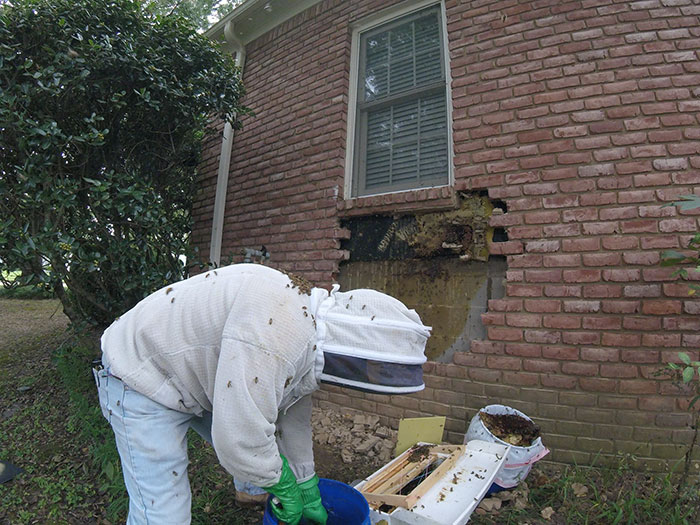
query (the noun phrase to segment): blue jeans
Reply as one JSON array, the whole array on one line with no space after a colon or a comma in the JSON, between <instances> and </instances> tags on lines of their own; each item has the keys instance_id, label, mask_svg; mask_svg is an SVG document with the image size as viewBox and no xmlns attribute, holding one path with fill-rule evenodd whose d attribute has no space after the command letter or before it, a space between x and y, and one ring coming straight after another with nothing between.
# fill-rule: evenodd
<instances>
[{"instance_id":1,"label":"blue jeans","mask_svg":"<svg viewBox=\"0 0 700 525\"><path fill-rule=\"evenodd\" d=\"M162 405L131 389L116 377L110 375L107 369L95 371L100 404L103 414L113 428L129 499L128 525L185 525L191 522L191 493L187 472L188 460L186 432L191 427L211 444L211 413L207 412L201 417L176 411ZM234 480L236 490L253 494L262 494L264 490L249 483L239 483Z\"/></svg>"}]
</instances>

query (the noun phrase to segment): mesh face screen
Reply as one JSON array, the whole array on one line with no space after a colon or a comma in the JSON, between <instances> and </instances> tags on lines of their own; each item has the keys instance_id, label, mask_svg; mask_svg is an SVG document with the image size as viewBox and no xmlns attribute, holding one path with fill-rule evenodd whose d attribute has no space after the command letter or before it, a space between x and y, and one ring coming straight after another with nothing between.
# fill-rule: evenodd
<instances>
[{"instance_id":1,"label":"mesh face screen","mask_svg":"<svg viewBox=\"0 0 700 525\"><path fill-rule=\"evenodd\" d=\"M330 353L326 353L323 375L349 381L348 386L374 392L383 391L389 393L392 387L402 390L412 388L417 391L423 388L423 374L422 365L410 365L370 360Z\"/></svg>"}]
</instances>

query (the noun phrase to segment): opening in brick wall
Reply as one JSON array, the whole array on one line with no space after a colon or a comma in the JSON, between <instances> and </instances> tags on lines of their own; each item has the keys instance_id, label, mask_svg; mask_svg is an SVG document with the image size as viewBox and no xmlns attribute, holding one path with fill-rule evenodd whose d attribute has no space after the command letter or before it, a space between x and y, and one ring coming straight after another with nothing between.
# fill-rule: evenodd
<instances>
[{"instance_id":1,"label":"opening in brick wall","mask_svg":"<svg viewBox=\"0 0 700 525\"><path fill-rule=\"evenodd\" d=\"M486 331L480 316L486 311L489 299L503 298L506 263L505 257L489 255L488 246L490 242L502 242L508 239L504 230L496 231L487 224L494 208L503 208L501 203L491 201L483 195L462 195L459 207L453 210L412 215L392 216L379 215L347 219L342 225L352 233L342 247L350 252L350 259L341 265L338 279L341 289L372 288L385 291L418 311L425 324L433 327L433 335L430 339L426 350L429 360L451 363L454 352L469 351L471 339L486 339Z\"/></svg>"}]
</instances>

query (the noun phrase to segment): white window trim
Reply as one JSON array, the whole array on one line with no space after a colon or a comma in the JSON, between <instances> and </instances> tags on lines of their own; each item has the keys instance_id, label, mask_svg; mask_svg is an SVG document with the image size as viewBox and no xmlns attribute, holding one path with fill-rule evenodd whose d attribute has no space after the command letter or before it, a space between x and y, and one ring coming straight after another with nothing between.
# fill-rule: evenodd
<instances>
[{"instance_id":1,"label":"white window trim","mask_svg":"<svg viewBox=\"0 0 700 525\"><path fill-rule=\"evenodd\" d=\"M359 66L361 50L360 46L362 33L401 17L431 6L440 6L442 33L442 44L445 75L446 115L447 133L448 161L448 184L433 187L450 186L454 184L454 158L453 145L451 79L445 6L443 1L427 0L409 0L370 16L352 26L352 34L349 87L344 190L344 199L363 198L377 195L390 194L428 189L424 187L405 190L390 191L367 195L357 196L352 196L352 188L354 172L356 132L358 92Z\"/></svg>"}]
</instances>

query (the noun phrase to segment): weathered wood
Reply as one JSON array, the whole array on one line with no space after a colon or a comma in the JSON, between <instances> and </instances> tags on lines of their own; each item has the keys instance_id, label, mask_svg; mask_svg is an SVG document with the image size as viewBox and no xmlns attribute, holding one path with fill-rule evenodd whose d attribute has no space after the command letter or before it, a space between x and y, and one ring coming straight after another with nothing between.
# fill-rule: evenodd
<instances>
[{"instance_id":1,"label":"weathered wood","mask_svg":"<svg viewBox=\"0 0 700 525\"><path fill-rule=\"evenodd\" d=\"M409 449L396 458L387 466L385 470L370 478L360 490L370 504L374 507L385 505L410 509L416 504L421 497L451 469L465 452L466 448L464 445L431 445L427 457L419 462L411 462L407 460L414 447ZM437 467L408 494L404 495L398 494L401 490L434 463L443 460Z\"/></svg>"}]
</instances>

